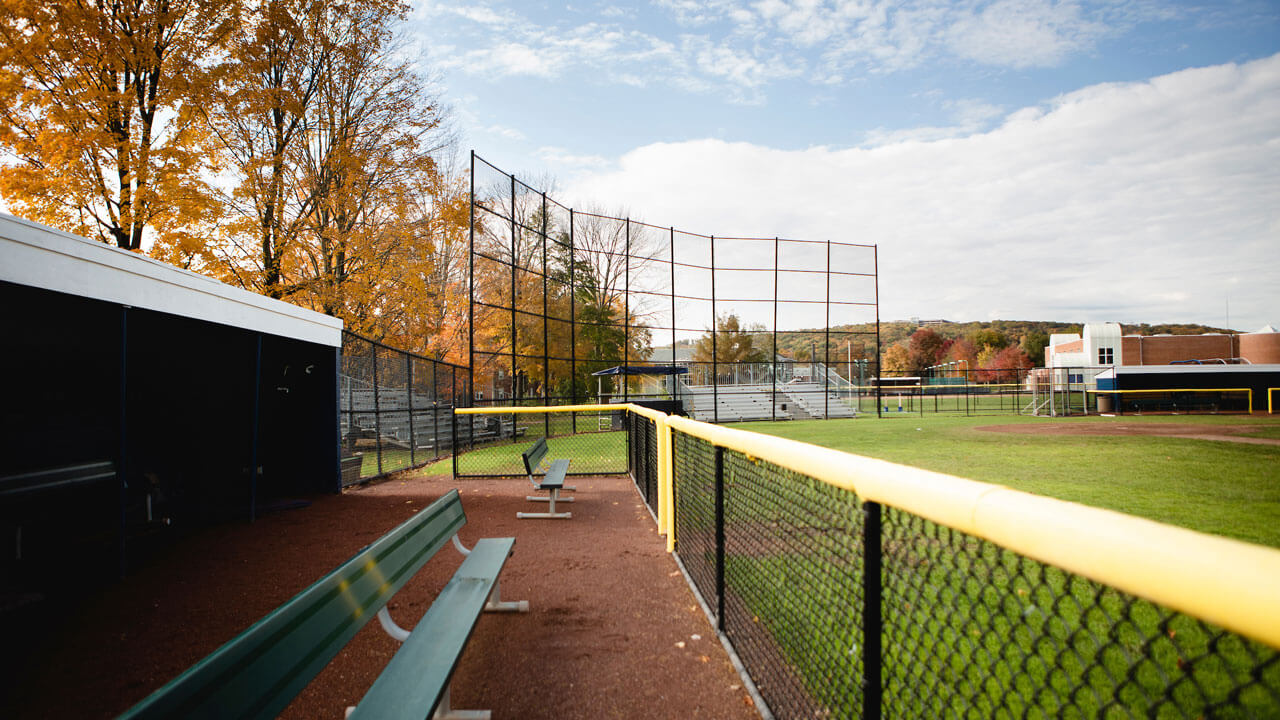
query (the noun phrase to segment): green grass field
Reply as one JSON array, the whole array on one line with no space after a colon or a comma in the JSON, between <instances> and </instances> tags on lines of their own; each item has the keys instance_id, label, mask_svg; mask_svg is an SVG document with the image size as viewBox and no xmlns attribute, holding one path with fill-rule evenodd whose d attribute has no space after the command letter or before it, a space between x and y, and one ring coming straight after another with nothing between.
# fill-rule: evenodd
<instances>
[{"instance_id":1,"label":"green grass field","mask_svg":"<svg viewBox=\"0 0 1280 720\"><path fill-rule=\"evenodd\" d=\"M1280 438L1280 419L1253 416L1155 416L1114 418L956 417L929 415L878 419L739 423L733 427L799 440L862 455L1007 486L1021 490L1123 512L1197 530L1280 548L1280 446L1254 445L1173 437L1032 435L981 431L978 427L1019 423L1173 423L1269 425L1251 437Z\"/></svg>"}]
</instances>

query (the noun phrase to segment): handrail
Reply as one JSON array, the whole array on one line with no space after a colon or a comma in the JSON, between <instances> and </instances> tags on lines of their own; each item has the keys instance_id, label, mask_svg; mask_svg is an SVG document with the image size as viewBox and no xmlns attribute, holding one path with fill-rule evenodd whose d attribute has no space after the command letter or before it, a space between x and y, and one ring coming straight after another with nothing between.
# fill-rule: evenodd
<instances>
[{"instance_id":1,"label":"handrail","mask_svg":"<svg viewBox=\"0 0 1280 720\"><path fill-rule=\"evenodd\" d=\"M861 499L887 505L992 542L1026 556L1220 626L1280 649L1280 550L1189 530L1116 512L1019 491L1003 486L906 466L797 441L697 421L628 404L528 408L457 409L460 414L564 411L627 410L655 420L661 415L667 427L758 460L762 460L856 493Z\"/></svg>"}]
</instances>

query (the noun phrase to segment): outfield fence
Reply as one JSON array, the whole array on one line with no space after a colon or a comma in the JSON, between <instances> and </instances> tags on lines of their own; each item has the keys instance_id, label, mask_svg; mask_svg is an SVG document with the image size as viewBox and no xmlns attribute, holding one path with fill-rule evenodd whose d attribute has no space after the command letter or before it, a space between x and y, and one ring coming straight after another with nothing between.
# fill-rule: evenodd
<instances>
[{"instance_id":1,"label":"outfield fence","mask_svg":"<svg viewBox=\"0 0 1280 720\"><path fill-rule=\"evenodd\" d=\"M1280 718L1280 552L1111 512L764 435L717 426L628 404L624 421L624 463L726 644L740 659L766 717ZM512 412L542 414L546 426L565 409L521 408ZM577 406L578 413L617 412L616 406Z\"/></svg>"},{"instance_id":2,"label":"outfield fence","mask_svg":"<svg viewBox=\"0 0 1280 720\"><path fill-rule=\"evenodd\" d=\"M1098 412L1111 412L1118 415L1151 413L1208 414L1237 413L1250 414L1253 406L1253 391L1249 388L1210 388L1168 389L1162 388L1121 390L1107 389L1089 390Z\"/></svg>"}]
</instances>

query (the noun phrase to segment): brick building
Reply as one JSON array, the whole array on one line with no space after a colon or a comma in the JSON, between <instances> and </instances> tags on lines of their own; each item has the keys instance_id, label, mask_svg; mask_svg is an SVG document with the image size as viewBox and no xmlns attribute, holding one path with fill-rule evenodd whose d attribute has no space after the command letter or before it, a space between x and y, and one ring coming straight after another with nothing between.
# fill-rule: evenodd
<instances>
[{"instance_id":1,"label":"brick building","mask_svg":"<svg viewBox=\"0 0 1280 720\"><path fill-rule=\"evenodd\" d=\"M1195 335L1124 335L1118 323L1085 324L1082 334L1054 334L1045 350L1045 370L1039 371L1040 381L1078 383L1092 390L1098 389L1097 378L1106 378L1107 389L1218 388L1252 388L1254 410L1266 410L1268 395L1280 386L1280 331L1269 325L1251 333L1210 333Z\"/></svg>"}]
</instances>

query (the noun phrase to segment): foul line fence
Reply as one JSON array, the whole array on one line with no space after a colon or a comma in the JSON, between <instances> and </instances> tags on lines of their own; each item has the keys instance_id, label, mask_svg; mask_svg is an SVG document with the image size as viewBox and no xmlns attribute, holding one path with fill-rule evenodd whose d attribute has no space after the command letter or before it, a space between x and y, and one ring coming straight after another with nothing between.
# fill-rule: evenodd
<instances>
[{"instance_id":1,"label":"foul line fence","mask_svg":"<svg viewBox=\"0 0 1280 720\"><path fill-rule=\"evenodd\" d=\"M1280 551L1203 534L1117 513L770 436L689 420L633 405L457 410L462 414L626 411L627 466L726 644L736 652L758 691L765 716L794 717L1276 717L1280 706Z\"/></svg>"}]
</instances>

